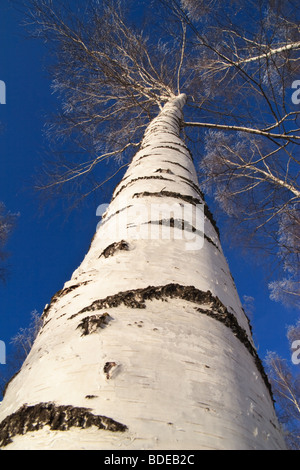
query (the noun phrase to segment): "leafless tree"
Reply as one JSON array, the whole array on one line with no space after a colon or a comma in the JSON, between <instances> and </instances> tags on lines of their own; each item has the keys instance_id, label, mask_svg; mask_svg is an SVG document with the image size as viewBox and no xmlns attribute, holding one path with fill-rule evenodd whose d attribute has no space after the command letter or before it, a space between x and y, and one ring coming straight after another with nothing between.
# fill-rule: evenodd
<instances>
[{"instance_id":1,"label":"leafless tree","mask_svg":"<svg viewBox=\"0 0 300 470\"><path fill-rule=\"evenodd\" d=\"M300 48L300 9L296 2L276 0L272 1L260 1L226 2L226 9L224 2L193 0L175 1L161 1L174 11L194 34L197 48L194 69L203 91L203 100L196 99L195 107L201 105L201 120L186 122L186 125L201 129L206 129L204 155L200 162L204 188L212 193L223 210L237 222L238 230L231 230L231 234L236 233L235 243L239 238L256 248L259 244L266 251L277 254L284 271L284 279L272 282L270 286L272 299L299 306L300 283L299 274L299 239L300 201L299 168L300 161L299 144L300 139L298 91L293 90L299 86L300 64L299 52Z\"/></svg>"},{"instance_id":2,"label":"leafless tree","mask_svg":"<svg viewBox=\"0 0 300 470\"><path fill-rule=\"evenodd\" d=\"M52 70L53 88L62 99L62 113L48 128L49 134L64 142L64 148L70 155L62 154L45 170L46 179L40 186L52 189L71 187L70 193L87 195L100 188L126 167L135 148L139 146L145 127L165 102L180 92L187 93L184 130L186 137L197 142L193 154L200 159L200 169L204 189L211 192L224 211L238 222L238 239L243 231L247 234L248 244L261 245L272 253L276 252L285 271L283 280L271 284L273 298L282 299L281 291L291 290L293 299L299 296L299 269L291 271L289 267L299 260L299 252L291 248L299 242L297 235L287 251L283 244L283 232L293 218L296 233L299 227L299 145L300 141L299 110L293 101L296 91L292 88L300 72L299 52L300 48L299 21L300 9L295 0L249 0L224 2L196 0L158 0L153 2L89 1L73 8L59 0L22 0L26 3L27 25L34 25L35 33L53 46L54 56ZM142 23L140 9L148 20L154 8L156 12L155 21ZM113 162L109 167L101 164Z\"/></svg>"},{"instance_id":3,"label":"leafless tree","mask_svg":"<svg viewBox=\"0 0 300 470\"><path fill-rule=\"evenodd\" d=\"M35 310L31 314L31 318L29 326L26 328L21 328L15 336L11 340L11 342L14 346L18 356L23 363L24 360L29 353L32 347L34 341L42 325L41 315Z\"/></svg>"},{"instance_id":4,"label":"leafless tree","mask_svg":"<svg viewBox=\"0 0 300 470\"><path fill-rule=\"evenodd\" d=\"M13 346L8 357L6 365L1 369L0 380L0 394L4 393L8 382L18 371L22 365L30 351L32 347L33 343L39 332L42 325L42 321L41 316L35 309L31 314L30 322L28 327L24 328L20 328L16 335L12 337L10 343Z\"/></svg>"},{"instance_id":5,"label":"leafless tree","mask_svg":"<svg viewBox=\"0 0 300 470\"><path fill-rule=\"evenodd\" d=\"M279 238L279 250L278 254L283 265L285 276L282 280L271 282L269 286L271 290L271 297L273 300L282 302L285 304L299 306L300 288L300 274L299 270L300 262L300 219L299 206L293 206L288 208L281 216L279 222L279 228L278 232Z\"/></svg>"},{"instance_id":6,"label":"leafless tree","mask_svg":"<svg viewBox=\"0 0 300 470\"><path fill-rule=\"evenodd\" d=\"M158 41L154 48L143 34L124 22L124 5L117 1L87 2L76 17L65 1L30 0L26 3L31 7L27 11L27 24L34 23L36 34L55 45L56 60L51 70L53 79L53 89L62 99L62 112L48 128L48 134L57 139L74 143L69 152L76 156L74 160L60 156L55 165L51 164L46 169L47 182L45 186L49 189L76 182L80 179L86 182L91 178L91 191L97 189L113 176L103 179L103 165L99 176L97 172L100 164L114 159L118 163L116 173L122 169L140 142L146 126L155 115L164 102L176 94L174 87L173 66L170 57L180 62L181 53L175 50L174 45Z\"/></svg>"},{"instance_id":7,"label":"leafless tree","mask_svg":"<svg viewBox=\"0 0 300 470\"><path fill-rule=\"evenodd\" d=\"M12 229L15 224L16 219L16 215L10 213L6 211L4 204L0 202L0 281L4 281L7 273L7 269L4 263L7 257L7 253L5 252L4 247L7 241L8 236Z\"/></svg>"},{"instance_id":8,"label":"leafless tree","mask_svg":"<svg viewBox=\"0 0 300 470\"><path fill-rule=\"evenodd\" d=\"M300 375L298 371L294 372L288 364L288 362L280 357L275 352L270 352L267 356L266 361L268 373L275 399L277 403L279 419L284 427L286 440L288 447L293 450L300 450ZM296 325L289 327L287 335L291 349L291 354L296 354L297 358L300 356L300 320ZM293 349L293 345L297 345L297 349Z\"/></svg>"}]
</instances>

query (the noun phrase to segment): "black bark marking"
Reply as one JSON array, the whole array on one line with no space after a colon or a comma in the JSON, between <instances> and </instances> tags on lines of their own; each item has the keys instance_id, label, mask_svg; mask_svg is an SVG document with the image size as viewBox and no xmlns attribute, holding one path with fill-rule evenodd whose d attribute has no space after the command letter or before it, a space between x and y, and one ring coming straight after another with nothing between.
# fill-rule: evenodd
<instances>
[{"instance_id":1,"label":"black bark marking","mask_svg":"<svg viewBox=\"0 0 300 470\"><path fill-rule=\"evenodd\" d=\"M105 216L102 217L102 220L101 225L103 225L108 222L111 218L119 214L119 213L124 211L133 206L131 205L129 205L121 209L116 211L115 213L111 214L108 218ZM96 232L95 237L97 233L98 232Z\"/></svg>"},{"instance_id":2,"label":"black bark marking","mask_svg":"<svg viewBox=\"0 0 300 470\"><path fill-rule=\"evenodd\" d=\"M217 234L219 239L220 239L220 232L215 220L210 210L207 205L208 204L205 204L204 209L204 213L207 218L211 223L215 230Z\"/></svg>"},{"instance_id":3,"label":"black bark marking","mask_svg":"<svg viewBox=\"0 0 300 470\"><path fill-rule=\"evenodd\" d=\"M174 173L169 169L164 169L160 168L158 169L154 172L159 173L164 173L174 175Z\"/></svg>"},{"instance_id":4,"label":"black bark marking","mask_svg":"<svg viewBox=\"0 0 300 470\"><path fill-rule=\"evenodd\" d=\"M159 192L150 192L146 191L139 193L135 193L132 198L149 197L147 196L158 197L168 197L180 199L188 203L195 205L199 204L203 204L203 201L199 199L189 195L184 195L179 193L168 191L163 190ZM204 203L204 213L207 218L211 223L217 234L220 238L220 232L214 219L213 216L206 203Z\"/></svg>"},{"instance_id":5,"label":"black bark marking","mask_svg":"<svg viewBox=\"0 0 300 470\"><path fill-rule=\"evenodd\" d=\"M210 243L219 251L220 251L220 249L214 241L209 237L205 234L204 235L205 240L206 240Z\"/></svg>"},{"instance_id":6,"label":"black bark marking","mask_svg":"<svg viewBox=\"0 0 300 470\"><path fill-rule=\"evenodd\" d=\"M194 233L198 233L198 234L203 236L203 232L198 231L197 229L188 222L182 219L175 219L171 217L170 219L151 220L147 222L147 224L162 225L170 227L179 229L183 231L188 231Z\"/></svg>"},{"instance_id":7,"label":"black bark marking","mask_svg":"<svg viewBox=\"0 0 300 470\"><path fill-rule=\"evenodd\" d=\"M149 154L145 154L141 156L139 156L139 158L134 162L134 166L138 166L141 162L140 162L142 159L154 156L163 156L159 153L153 153Z\"/></svg>"},{"instance_id":8,"label":"black bark marking","mask_svg":"<svg viewBox=\"0 0 300 470\"><path fill-rule=\"evenodd\" d=\"M106 311L105 313L97 315L92 315L88 317L83 318L77 328L77 329L81 328L82 332L81 336L85 336L94 333L99 329L104 329L109 323L112 319L112 318Z\"/></svg>"},{"instance_id":9,"label":"black bark marking","mask_svg":"<svg viewBox=\"0 0 300 470\"><path fill-rule=\"evenodd\" d=\"M135 178L131 180L127 183L120 187L120 188L113 197L112 201L117 198L120 193L129 186L138 181L143 179L146 180L162 180L172 182L175 180L161 176L143 176L141 177ZM204 195L203 193L198 186L189 179L185 177L180 175L175 176L183 180L183 182L193 188L202 199L204 200ZM161 168L156 170L156 172L165 173L174 175L174 174L171 170L167 169L161 169Z\"/></svg>"},{"instance_id":10,"label":"black bark marking","mask_svg":"<svg viewBox=\"0 0 300 470\"><path fill-rule=\"evenodd\" d=\"M151 224L163 225L174 228L180 229L183 231L187 231L192 233L196 233L201 236L201 235L219 251L221 250L219 248L213 240L201 231L198 230L188 222L182 219L177 219L171 218L169 219L151 220L146 223Z\"/></svg>"},{"instance_id":11,"label":"black bark marking","mask_svg":"<svg viewBox=\"0 0 300 470\"><path fill-rule=\"evenodd\" d=\"M260 359L255 349L249 340L246 332L239 324L235 316L229 312L222 302L209 291L202 291L192 286L186 286L171 283L163 286L150 286L138 289L125 291L109 296L104 299L97 300L77 313L71 316L70 319L85 312L117 307L122 304L130 308L135 308L146 309L146 301L153 300L159 300L166 301L170 298L178 298L208 307L208 309L196 308L197 311L223 323L226 327L230 328L233 333L245 346L254 359L257 368L260 373L273 400L272 390Z\"/></svg>"},{"instance_id":12,"label":"black bark marking","mask_svg":"<svg viewBox=\"0 0 300 470\"><path fill-rule=\"evenodd\" d=\"M7 391L9 385L15 378L20 372L21 369L19 370L15 373L12 376L6 383L4 387L3 394L2 392L3 399Z\"/></svg>"},{"instance_id":13,"label":"black bark marking","mask_svg":"<svg viewBox=\"0 0 300 470\"><path fill-rule=\"evenodd\" d=\"M158 197L170 197L180 199L184 201L194 205L198 204L202 204L202 201L199 199L189 195L185 195L178 193L169 191L165 191L163 190L159 192L150 192L146 191L139 193L135 193L132 198L149 197L147 196Z\"/></svg>"},{"instance_id":14,"label":"black bark marking","mask_svg":"<svg viewBox=\"0 0 300 470\"><path fill-rule=\"evenodd\" d=\"M163 286L150 286L143 288L132 290L124 291L93 302L92 304L84 308L79 312L71 316L70 320L78 315L86 312L100 310L104 308L112 308L120 306L122 304L130 308L138 308L142 309L146 308L146 301L151 300L166 300L169 298L178 298L203 305L208 305L220 312L226 312L226 308L217 297L213 296L209 290L205 292L198 289L193 286L185 286L171 283Z\"/></svg>"},{"instance_id":15,"label":"black bark marking","mask_svg":"<svg viewBox=\"0 0 300 470\"><path fill-rule=\"evenodd\" d=\"M192 162L193 160L193 158L190 152L187 148L185 148L186 152L184 152L181 150L173 146L173 142L172 145L163 143L161 145L157 146L153 146L150 148L155 149L167 149L178 152L186 157L190 158L191 160ZM175 144L176 146L176 143Z\"/></svg>"},{"instance_id":16,"label":"black bark marking","mask_svg":"<svg viewBox=\"0 0 300 470\"><path fill-rule=\"evenodd\" d=\"M262 377L273 401L274 402L271 386L268 379L261 361L256 351L250 342L247 334L245 330L241 328L235 316L226 309L226 316L222 313L217 312L214 310L208 310L197 307L196 311L207 315L221 322L226 326L231 329L233 333L244 345L254 359L256 366Z\"/></svg>"},{"instance_id":17,"label":"black bark marking","mask_svg":"<svg viewBox=\"0 0 300 470\"><path fill-rule=\"evenodd\" d=\"M204 195L203 193L198 186L189 179L185 177L180 175L176 175L177 177L181 179L187 184L194 189L203 200L204 202Z\"/></svg>"},{"instance_id":18,"label":"black bark marking","mask_svg":"<svg viewBox=\"0 0 300 470\"><path fill-rule=\"evenodd\" d=\"M59 290L51 299L50 304L47 305L42 314L41 318L44 323L46 319L49 313L50 308L61 298L65 295L71 292L81 286L87 284L92 281L84 281L84 282L74 285L71 286L64 289ZM42 326L44 327L45 326L45 322Z\"/></svg>"},{"instance_id":19,"label":"black bark marking","mask_svg":"<svg viewBox=\"0 0 300 470\"><path fill-rule=\"evenodd\" d=\"M170 141L172 142L167 141L163 143L165 144L176 145L183 148L190 154L191 154L191 153L190 149L181 141L181 142Z\"/></svg>"},{"instance_id":20,"label":"black bark marking","mask_svg":"<svg viewBox=\"0 0 300 470\"><path fill-rule=\"evenodd\" d=\"M94 415L88 408L68 406L58 406L52 403L41 403L33 406L23 405L19 410L5 418L0 424L0 447L4 447L12 442L12 438L17 435L23 435L28 432L37 431L41 429L45 426L49 426L52 431L66 431L73 427L85 429L95 425L98 429L116 432L125 432L128 427L108 417L99 415Z\"/></svg>"},{"instance_id":21,"label":"black bark marking","mask_svg":"<svg viewBox=\"0 0 300 470\"><path fill-rule=\"evenodd\" d=\"M162 176L144 176L136 178L135 178L131 180L127 183L122 186L121 187L113 197L111 202L126 188L137 181L142 180L161 180L173 182L173 180L166 178Z\"/></svg>"},{"instance_id":22,"label":"black bark marking","mask_svg":"<svg viewBox=\"0 0 300 470\"><path fill-rule=\"evenodd\" d=\"M127 180L130 176L131 175L124 175L120 181L118 182L114 188L113 192L111 193L114 194L119 186Z\"/></svg>"},{"instance_id":23,"label":"black bark marking","mask_svg":"<svg viewBox=\"0 0 300 470\"><path fill-rule=\"evenodd\" d=\"M178 178L182 179L184 182L186 184L193 188L202 198L204 201L204 195L202 191L200 189L197 184L196 184L188 178L184 177L185 176L175 174L174 172L169 169L164 169L160 168L155 171L155 172L164 173L172 175L174 175ZM156 178L154 177L143 177L146 178ZM165 180L167 180L169 179L165 178ZM169 180L170 181L175 181L173 180Z\"/></svg>"},{"instance_id":24,"label":"black bark marking","mask_svg":"<svg viewBox=\"0 0 300 470\"><path fill-rule=\"evenodd\" d=\"M168 134L176 137L177 139L178 137L178 133L177 129L173 130L170 130L169 127L165 126L162 126L160 123L156 126L151 128L151 137L159 135L166 134ZM141 148L149 147L148 146L152 147L152 144L146 144L146 145ZM165 136L163 135L163 139Z\"/></svg>"},{"instance_id":25,"label":"black bark marking","mask_svg":"<svg viewBox=\"0 0 300 470\"><path fill-rule=\"evenodd\" d=\"M155 221L156 220L151 220L147 223L150 224L165 225L183 230L185 230L193 232L197 232L196 228L192 226L186 221L182 219L177 219L171 218L169 219L162 219Z\"/></svg>"},{"instance_id":26,"label":"black bark marking","mask_svg":"<svg viewBox=\"0 0 300 470\"><path fill-rule=\"evenodd\" d=\"M119 242L115 242L111 244L103 250L103 251L99 257L99 258L103 256L106 258L107 258L114 255L117 251L129 251L129 245L126 241L122 240Z\"/></svg>"},{"instance_id":27,"label":"black bark marking","mask_svg":"<svg viewBox=\"0 0 300 470\"><path fill-rule=\"evenodd\" d=\"M191 171L181 164L180 163L168 160L162 160L162 162L168 163L179 166L180 167L189 173L192 174Z\"/></svg>"},{"instance_id":28,"label":"black bark marking","mask_svg":"<svg viewBox=\"0 0 300 470\"><path fill-rule=\"evenodd\" d=\"M111 377L111 371L118 365L114 362L106 362L104 366L103 370L105 374L107 379L109 380Z\"/></svg>"}]
</instances>

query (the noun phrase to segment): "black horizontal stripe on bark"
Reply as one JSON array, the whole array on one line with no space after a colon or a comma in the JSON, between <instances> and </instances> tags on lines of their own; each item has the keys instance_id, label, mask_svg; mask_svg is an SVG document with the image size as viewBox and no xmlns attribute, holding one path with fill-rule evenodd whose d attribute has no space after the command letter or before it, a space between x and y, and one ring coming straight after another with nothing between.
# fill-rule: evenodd
<instances>
[{"instance_id":1,"label":"black horizontal stripe on bark","mask_svg":"<svg viewBox=\"0 0 300 470\"><path fill-rule=\"evenodd\" d=\"M92 281L86 281L79 283L60 290L53 295L50 301L50 302L45 308L40 318L44 321L43 326L45 326L45 321L49 313L49 311L53 304L57 302L60 298L76 289L81 286L87 284Z\"/></svg>"},{"instance_id":2,"label":"black horizontal stripe on bark","mask_svg":"<svg viewBox=\"0 0 300 470\"><path fill-rule=\"evenodd\" d=\"M142 176L135 178L132 179L126 183L121 186L115 194L112 199L112 201L116 199L122 191L136 182L142 180L161 180L171 182L177 182L173 179L171 179L160 175L158 176L154 176L150 175L152 176ZM175 175L174 173L169 170L169 174L173 174L178 178L180 179L186 184L193 188L195 192L197 192L198 195L204 199L204 197L203 193L197 185L187 178L183 176L179 175ZM163 172L162 168L157 170L157 172ZM168 169L164 171L167 173Z\"/></svg>"},{"instance_id":3,"label":"black horizontal stripe on bark","mask_svg":"<svg viewBox=\"0 0 300 470\"><path fill-rule=\"evenodd\" d=\"M88 408L78 407L74 407L70 405L62 405L58 406L52 403L41 403L31 406L23 405L19 410L5 418L0 424L0 447L4 447L12 442L12 438L18 435L23 435L28 432L37 431L48 425L52 431L66 431L73 427L84 429L94 426L101 430L105 430L115 432L125 432L128 427L108 417L99 415L94 415Z\"/></svg>"},{"instance_id":4,"label":"black horizontal stripe on bark","mask_svg":"<svg viewBox=\"0 0 300 470\"><path fill-rule=\"evenodd\" d=\"M108 222L111 218L128 209L132 207L132 205L129 205L125 207L119 210L118 210L112 214L108 217L104 214L102 217L101 225L102 225ZM96 231L96 234L93 236L96 237L97 233Z\"/></svg>"},{"instance_id":5,"label":"black horizontal stripe on bark","mask_svg":"<svg viewBox=\"0 0 300 470\"><path fill-rule=\"evenodd\" d=\"M180 167L186 171L190 174L192 174L190 170L183 165L177 162L176 162L169 160L162 160L162 162L168 163L179 166Z\"/></svg>"},{"instance_id":6,"label":"black horizontal stripe on bark","mask_svg":"<svg viewBox=\"0 0 300 470\"><path fill-rule=\"evenodd\" d=\"M132 184L140 180L162 180L172 182L174 182L174 180L158 175L160 176L142 176L135 178L132 179L122 186L121 187L112 198L112 201L117 198L120 193L126 188Z\"/></svg>"},{"instance_id":7,"label":"black horizontal stripe on bark","mask_svg":"<svg viewBox=\"0 0 300 470\"><path fill-rule=\"evenodd\" d=\"M176 141L168 141L164 139L160 144L164 146L168 146L172 148L174 145L180 147L186 151L192 159L192 154L189 148L178 138L178 140ZM152 148L159 148L151 143L149 144L148 144L144 147L141 148L141 149L149 147ZM159 134L158 132L157 134Z\"/></svg>"},{"instance_id":8,"label":"black horizontal stripe on bark","mask_svg":"<svg viewBox=\"0 0 300 470\"><path fill-rule=\"evenodd\" d=\"M172 283L162 286L147 286L149 287L125 291L95 301L90 305L84 308L77 313L68 318L71 319L82 313L117 307L122 304L130 308L135 308L146 309L146 301L153 300L165 300L175 298L184 300L195 303L202 306L206 306L209 308L205 309L199 307L195 309L200 313L204 314L222 323L231 330L236 337L246 348L253 358L257 368L263 379L273 401L272 390L267 376L261 361L255 349L252 345L245 330L239 324L235 316L226 308L222 302L209 291L202 291L192 286L187 286Z\"/></svg>"},{"instance_id":9,"label":"black horizontal stripe on bark","mask_svg":"<svg viewBox=\"0 0 300 470\"><path fill-rule=\"evenodd\" d=\"M195 205L199 204L199 205L203 204L203 201L199 199L189 195L184 195L180 193L163 190L159 192L150 192L146 191L139 193L135 193L132 198L151 197L168 197L182 200L188 203ZM220 232L214 219L213 216L206 203L204 203L204 213L205 215L211 223L215 230L220 239Z\"/></svg>"},{"instance_id":10,"label":"black horizontal stripe on bark","mask_svg":"<svg viewBox=\"0 0 300 470\"><path fill-rule=\"evenodd\" d=\"M202 236L210 243L219 251L221 250L219 248L213 240L201 231L198 230L188 222L182 219L177 219L171 218L169 219L151 220L147 222L147 224L162 225L169 227L175 228L179 229L183 231L186 231L197 234L200 236Z\"/></svg>"},{"instance_id":11,"label":"black horizontal stripe on bark","mask_svg":"<svg viewBox=\"0 0 300 470\"><path fill-rule=\"evenodd\" d=\"M177 144L175 143L170 144L166 143L161 143L161 145L153 146L150 147L155 150L160 149L165 149L174 151L178 152L186 157L187 157L193 161L193 158L189 150L185 147L183 148L187 151L185 152L184 152L180 149L173 146Z\"/></svg>"}]
</instances>

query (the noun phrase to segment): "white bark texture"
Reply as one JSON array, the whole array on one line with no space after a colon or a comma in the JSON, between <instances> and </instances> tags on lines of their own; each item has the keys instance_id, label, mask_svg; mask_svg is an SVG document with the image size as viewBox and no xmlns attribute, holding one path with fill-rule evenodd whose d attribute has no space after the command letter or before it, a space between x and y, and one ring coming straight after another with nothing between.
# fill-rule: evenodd
<instances>
[{"instance_id":1,"label":"white bark texture","mask_svg":"<svg viewBox=\"0 0 300 470\"><path fill-rule=\"evenodd\" d=\"M21 370L8 385L0 410L0 442L3 449L168 449L284 449L284 443L277 421L267 380L253 344L249 323L244 313L219 241L218 231L209 211L205 208L203 247L193 245L191 236L199 235L191 221L183 226L182 207L205 207L198 183L192 157L179 135L185 95L179 95L168 103L148 127L142 144L117 188L93 240L89 252L70 280L45 309L43 326ZM172 217L168 208L171 203L174 210Z\"/></svg>"}]
</instances>

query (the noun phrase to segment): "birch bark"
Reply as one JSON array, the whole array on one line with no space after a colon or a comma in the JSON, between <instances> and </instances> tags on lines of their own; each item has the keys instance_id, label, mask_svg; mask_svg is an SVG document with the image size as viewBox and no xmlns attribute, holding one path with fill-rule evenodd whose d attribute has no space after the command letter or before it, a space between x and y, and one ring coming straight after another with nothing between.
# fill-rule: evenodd
<instances>
[{"instance_id":1,"label":"birch bark","mask_svg":"<svg viewBox=\"0 0 300 470\"><path fill-rule=\"evenodd\" d=\"M72 277L54 297L43 313L44 324L21 370L9 384L0 409L0 442L3 449L284 449L284 443L275 414L268 382L254 347L248 320L244 313L231 275L221 247L217 227L202 196L191 154L179 136L185 95L179 95L168 102L147 129L141 147L115 191L85 258Z\"/></svg>"}]
</instances>

